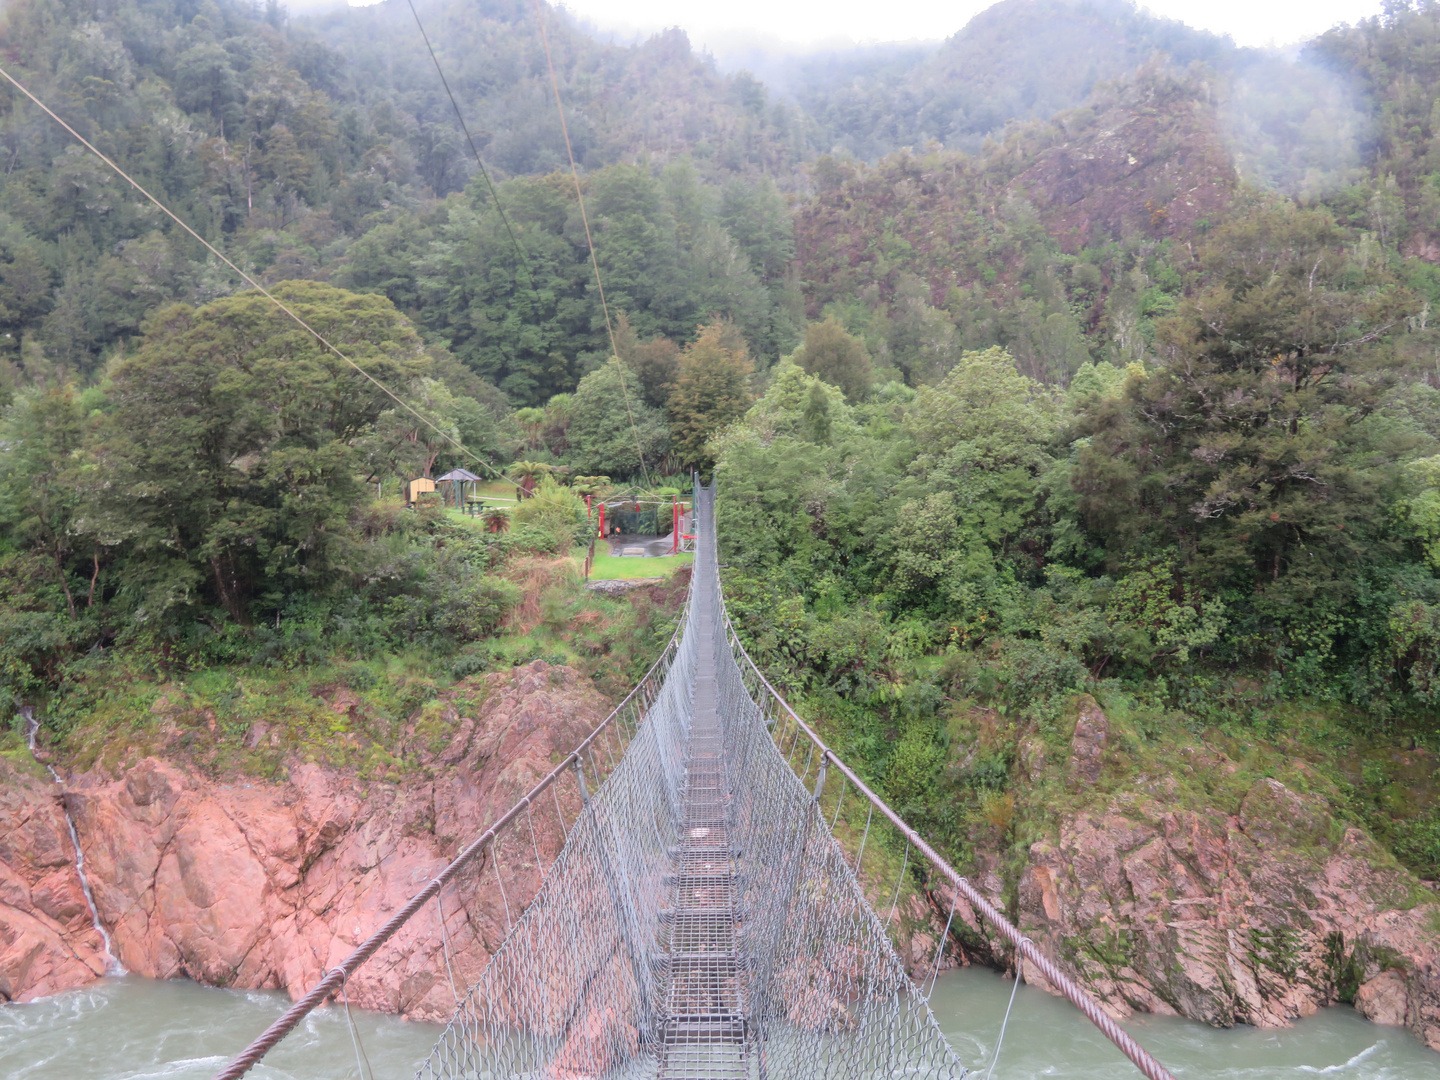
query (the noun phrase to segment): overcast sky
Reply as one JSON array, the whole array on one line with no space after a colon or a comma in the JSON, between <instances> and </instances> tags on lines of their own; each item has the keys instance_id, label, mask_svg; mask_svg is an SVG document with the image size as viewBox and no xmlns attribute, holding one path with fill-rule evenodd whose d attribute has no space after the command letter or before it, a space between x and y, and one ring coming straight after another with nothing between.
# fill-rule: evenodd
<instances>
[{"instance_id":1,"label":"overcast sky","mask_svg":"<svg viewBox=\"0 0 1440 1080\"><path fill-rule=\"evenodd\" d=\"M832 40L862 42L944 39L994 0L957 0L951 3L917 0L699 0L677 5L673 0L566 0L564 7L602 29L647 32L677 24L688 31L695 45L704 47L709 39L731 38L736 30L808 46ZM1379 12L1380 0L1153 0L1141 5L1160 15L1180 20L1194 27L1229 35L1240 45L1288 44L1311 37L1339 22L1352 22Z\"/></svg>"}]
</instances>

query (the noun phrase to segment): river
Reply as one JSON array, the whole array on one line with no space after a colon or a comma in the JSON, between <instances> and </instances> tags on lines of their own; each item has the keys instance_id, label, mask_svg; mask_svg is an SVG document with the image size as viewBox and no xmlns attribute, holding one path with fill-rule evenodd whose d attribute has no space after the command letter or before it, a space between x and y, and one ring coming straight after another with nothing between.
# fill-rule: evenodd
<instances>
[{"instance_id":1,"label":"river","mask_svg":"<svg viewBox=\"0 0 1440 1080\"><path fill-rule=\"evenodd\" d=\"M89 988L22 1005L0 1005L0 1076L8 1080L205 1080L282 1011L288 1001L278 993L218 990L180 981L162 983L131 977L106 979ZM1295 1080L1319 1075L1344 1080L1440 1080L1440 1057L1404 1031L1370 1025L1348 1008L1336 1007L1279 1032L1240 1027L1224 1031L1173 1018L1139 1017L1126 1023L1130 1031L1183 1080ZM1018 993L994 1076L998 1080L1123 1080L1141 1075L1066 1002L1022 985ZM973 969L941 975L931 1004L958 1054L983 1079L1013 984L989 972ZM342 1008L316 1012L251 1075L260 1080L355 1080L358 1051ZM352 1013L359 1047L376 1080L409 1078L441 1029L356 1010Z\"/></svg>"}]
</instances>

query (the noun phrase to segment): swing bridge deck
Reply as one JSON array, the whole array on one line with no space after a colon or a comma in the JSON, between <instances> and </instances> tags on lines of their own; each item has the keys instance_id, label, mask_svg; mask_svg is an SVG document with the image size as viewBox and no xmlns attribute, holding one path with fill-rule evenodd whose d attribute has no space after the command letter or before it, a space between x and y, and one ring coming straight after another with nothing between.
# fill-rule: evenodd
<instances>
[{"instance_id":1,"label":"swing bridge deck","mask_svg":"<svg viewBox=\"0 0 1440 1080\"><path fill-rule=\"evenodd\" d=\"M934 888L986 921L1024 963L1072 1001L1151 1080L1174 1078L862 781L786 703L751 660L726 615L715 562L714 491L696 487L697 551L684 621L662 656L603 724L246 1050L215 1079L237 1080L314 1008L340 991L347 978L470 864L495 848L513 824L571 774L584 801L562 851L468 993L418 1075L425 1080L515 1077L530 1080L783 1080L837 1076L958 1078L967 1075L890 942L890 921L872 911L859 876L861 858L842 851L818 805L828 769L868 803L865 830L882 825L906 846L903 867L924 863Z\"/></svg>"}]
</instances>

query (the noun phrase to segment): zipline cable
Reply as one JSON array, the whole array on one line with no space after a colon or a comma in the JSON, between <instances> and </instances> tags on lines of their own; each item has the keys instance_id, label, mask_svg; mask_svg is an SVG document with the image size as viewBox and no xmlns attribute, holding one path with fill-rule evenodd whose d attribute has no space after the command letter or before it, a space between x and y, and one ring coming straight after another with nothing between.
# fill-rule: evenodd
<instances>
[{"instance_id":1,"label":"zipline cable","mask_svg":"<svg viewBox=\"0 0 1440 1080\"><path fill-rule=\"evenodd\" d=\"M465 137L480 173L525 273L534 299L537 319L543 303L530 262L502 205L495 185L483 161L433 46L413 1L407 0L410 9L437 73L449 99L457 121ZM512 362L518 361L518 354L520 347L520 334L517 327L515 351L510 354Z\"/></svg>"},{"instance_id":2,"label":"zipline cable","mask_svg":"<svg viewBox=\"0 0 1440 1080\"><path fill-rule=\"evenodd\" d=\"M495 185L485 165L413 0L406 0L457 120L511 242L525 271L538 311L541 298L529 260L504 210ZM544 21L537 1L537 18L556 101L557 109L575 184L579 206L612 354L620 358L601 278L575 160L569 137ZM646 487L651 485L644 459L643 447L631 406L623 370L618 373L628 420L636 442L638 459Z\"/></svg>"},{"instance_id":3,"label":"zipline cable","mask_svg":"<svg viewBox=\"0 0 1440 1080\"><path fill-rule=\"evenodd\" d=\"M318 342L432 431L500 479L517 487L523 486L466 446L395 393L349 357L292 309L227 257L106 155L100 151L6 70L0 66L0 75L45 113L49 117L218 259L314 338Z\"/></svg>"},{"instance_id":4,"label":"zipline cable","mask_svg":"<svg viewBox=\"0 0 1440 1080\"><path fill-rule=\"evenodd\" d=\"M599 297L601 303L612 353L620 365L617 372L628 419L636 441L637 455L646 487L650 487L650 480L645 463L642 443L632 410L624 375L623 361L620 357L603 285L575 158L565 118L561 96L544 20L542 0L534 0L538 26L547 63L561 129L568 155L581 216Z\"/></svg>"}]
</instances>

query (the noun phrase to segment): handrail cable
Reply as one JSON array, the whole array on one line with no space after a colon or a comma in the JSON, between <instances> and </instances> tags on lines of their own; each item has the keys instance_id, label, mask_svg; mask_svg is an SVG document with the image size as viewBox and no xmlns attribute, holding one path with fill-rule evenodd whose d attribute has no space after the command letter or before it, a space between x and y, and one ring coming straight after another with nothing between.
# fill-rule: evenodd
<instances>
[{"instance_id":1,"label":"handrail cable","mask_svg":"<svg viewBox=\"0 0 1440 1080\"><path fill-rule=\"evenodd\" d=\"M522 485L425 416L349 357L292 309L226 256L112 160L99 150L5 69L0 66L0 75L23 94L55 122L212 254L331 352L348 365L423 424L500 479L517 487Z\"/></svg>"},{"instance_id":2,"label":"handrail cable","mask_svg":"<svg viewBox=\"0 0 1440 1080\"><path fill-rule=\"evenodd\" d=\"M465 867L493 843L502 830L532 806L536 798L583 759L583 754L638 696L675 647L684 626L683 617L669 642L645 675L600 724L516 803L470 844L418 893L292 1005L223 1070L214 1075L213 1080L238 1080L263 1058L265 1054L283 1039L312 1011L342 989L348 977L366 962Z\"/></svg>"},{"instance_id":3,"label":"handrail cable","mask_svg":"<svg viewBox=\"0 0 1440 1080\"><path fill-rule=\"evenodd\" d=\"M773 686L748 654L727 611L725 622L731 641L760 683L821 754L822 765L827 761L847 778L916 850L920 851L984 919L1069 1000L1150 1080L1174 1080L1173 1075L1114 1021L1088 993L1061 970L963 876L944 859L851 769L791 707Z\"/></svg>"},{"instance_id":4,"label":"handrail cable","mask_svg":"<svg viewBox=\"0 0 1440 1080\"><path fill-rule=\"evenodd\" d=\"M644 459L643 447L630 402L624 374L624 364L619 354L587 213L577 166L566 122L561 96L546 29L541 0L534 0L538 26L550 76L561 129L568 155L581 216L612 354L619 363L618 375L628 419L636 442L637 456L646 486L650 486L649 474Z\"/></svg>"}]
</instances>

